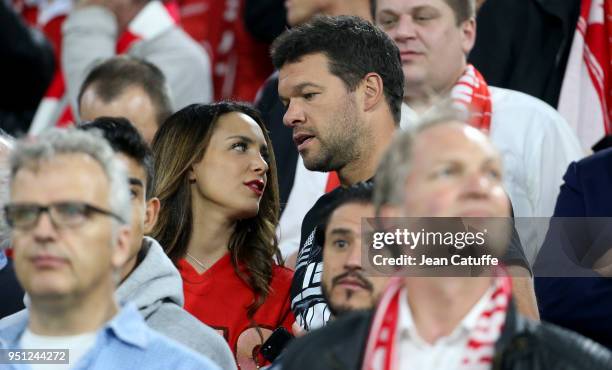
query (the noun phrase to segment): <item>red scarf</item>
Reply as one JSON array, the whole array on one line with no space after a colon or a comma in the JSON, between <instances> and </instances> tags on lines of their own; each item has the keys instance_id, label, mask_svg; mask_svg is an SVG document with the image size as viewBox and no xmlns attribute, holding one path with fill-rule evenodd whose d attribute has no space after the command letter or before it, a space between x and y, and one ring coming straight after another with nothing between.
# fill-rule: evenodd
<instances>
[{"instance_id":1,"label":"red scarf","mask_svg":"<svg viewBox=\"0 0 612 370\"><path fill-rule=\"evenodd\" d=\"M470 113L469 123L474 127L486 133L490 131L492 108L491 97L488 85L483 77L475 67L471 64L466 67L464 72L450 92L451 97L455 104L468 109Z\"/></svg>"},{"instance_id":2,"label":"red scarf","mask_svg":"<svg viewBox=\"0 0 612 370\"><path fill-rule=\"evenodd\" d=\"M511 278L503 271L495 280L493 291L487 293L487 303L486 307L478 319L475 330L469 336L464 358L458 368L471 370L490 369L494 357L495 343L501 334L505 320L507 308L511 297ZM401 279L394 276L385 291L376 310L368 338L362 370L383 370L398 369L396 348L397 340L397 331L399 320L399 309L402 286Z\"/></svg>"}]
</instances>

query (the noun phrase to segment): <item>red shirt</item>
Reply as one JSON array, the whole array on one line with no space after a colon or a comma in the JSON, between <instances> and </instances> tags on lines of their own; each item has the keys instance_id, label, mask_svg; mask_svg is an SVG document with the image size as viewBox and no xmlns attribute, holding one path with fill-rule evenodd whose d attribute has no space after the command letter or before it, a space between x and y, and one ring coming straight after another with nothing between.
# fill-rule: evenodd
<instances>
[{"instance_id":1,"label":"red shirt","mask_svg":"<svg viewBox=\"0 0 612 370\"><path fill-rule=\"evenodd\" d=\"M263 342L259 336L257 330L247 317L248 306L253 302L254 295L249 287L235 272L231 262L230 254L228 253L201 275L187 262L183 259L179 261L179 270L183 279L183 284L185 299L185 309L204 323L219 331L228 342L234 354L241 369L257 368L252 355L277 327L283 326L290 331L295 319L290 308L290 288L293 275L293 271L274 264L270 289L270 293L264 303L258 310L253 318L255 325L259 327L263 336Z\"/></svg>"}]
</instances>

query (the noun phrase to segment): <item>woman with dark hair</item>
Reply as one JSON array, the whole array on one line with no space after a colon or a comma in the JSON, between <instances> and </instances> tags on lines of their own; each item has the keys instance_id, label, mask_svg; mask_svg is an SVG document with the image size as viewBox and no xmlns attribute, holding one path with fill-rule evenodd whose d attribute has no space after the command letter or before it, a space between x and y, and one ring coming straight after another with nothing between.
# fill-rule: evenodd
<instances>
[{"instance_id":1,"label":"woman with dark hair","mask_svg":"<svg viewBox=\"0 0 612 370\"><path fill-rule=\"evenodd\" d=\"M263 363L256 356L257 350L275 328L282 326L289 330L294 321L290 308L290 288L293 271L275 264L275 258L282 262L276 239L275 231L279 215L278 189L274 156L270 140L257 111L241 103L222 102L208 105L194 104L186 107L169 117L159 129L152 143L155 160L154 194L161 200L159 219L151 235L160 242L182 275L185 298L185 309L205 323L221 332L229 343L241 368L252 368Z\"/></svg>"}]
</instances>

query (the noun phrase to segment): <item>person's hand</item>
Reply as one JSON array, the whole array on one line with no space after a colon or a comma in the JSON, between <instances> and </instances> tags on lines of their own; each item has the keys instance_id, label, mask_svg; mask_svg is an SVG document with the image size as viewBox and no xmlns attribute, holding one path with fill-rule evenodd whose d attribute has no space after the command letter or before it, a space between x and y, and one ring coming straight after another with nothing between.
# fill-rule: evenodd
<instances>
[{"instance_id":1,"label":"person's hand","mask_svg":"<svg viewBox=\"0 0 612 370\"><path fill-rule=\"evenodd\" d=\"M292 332L294 336L294 337L298 338L303 336L308 333L307 332L307 331L302 328L298 323L299 322L295 321L292 326Z\"/></svg>"},{"instance_id":2,"label":"person's hand","mask_svg":"<svg viewBox=\"0 0 612 370\"><path fill-rule=\"evenodd\" d=\"M603 277L612 277L612 247L606 251L606 253L596 261L593 267L593 270Z\"/></svg>"}]
</instances>

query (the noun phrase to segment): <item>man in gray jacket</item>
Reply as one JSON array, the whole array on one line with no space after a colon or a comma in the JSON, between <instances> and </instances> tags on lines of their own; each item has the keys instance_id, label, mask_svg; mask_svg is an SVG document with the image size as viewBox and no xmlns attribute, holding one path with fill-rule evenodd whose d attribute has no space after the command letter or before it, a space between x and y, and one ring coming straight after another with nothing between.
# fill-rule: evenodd
<instances>
[{"instance_id":1,"label":"man in gray jacket","mask_svg":"<svg viewBox=\"0 0 612 370\"><path fill-rule=\"evenodd\" d=\"M79 127L84 130L100 130L120 159L126 166L128 171L132 201L132 217L131 224L132 234L130 243L131 256L121 272L121 282L116 291L116 299L121 302L128 301L134 303L149 326L161 333L203 354L224 369L236 369L236 364L230 349L223 337L194 317L182 308L184 301L181 276L156 240L143 235L155 225L159 208L159 200L152 196L153 165L150 150L137 131L126 119L102 117Z\"/></svg>"}]
</instances>

